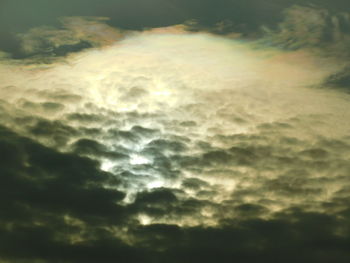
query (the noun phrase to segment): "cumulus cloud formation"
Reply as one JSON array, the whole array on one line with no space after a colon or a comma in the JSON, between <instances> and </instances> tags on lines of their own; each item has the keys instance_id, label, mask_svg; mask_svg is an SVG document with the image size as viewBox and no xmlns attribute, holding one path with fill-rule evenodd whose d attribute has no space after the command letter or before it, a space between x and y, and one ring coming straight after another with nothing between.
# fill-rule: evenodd
<instances>
[{"instance_id":1,"label":"cumulus cloud formation","mask_svg":"<svg viewBox=\"0 0 350 263\"><path fill-rule=\"evenodd\" d=\"M0 216L0 262L233 262L348 262L350 258L349 160L350 152L350 96L343 90L334 88L340 82L345 88L347 62L338 55L347 42L347 13L330 15L326 9L296 6L284 10L286 15L277 29L269 29L261 39L249 41L239 32L218 35L190 28L189 24L127 32L107 25L102 17L67 17L62 19L63 28L36 27L21 35L23 51L38 57L30 59L12 59L4 53L0 65L0 192L3 211ZM332 54L329 47L337 49ZM80 43L88 43L81 49ZM333 39L324 39L331 34Z\"/></svg>"}]
</instances>

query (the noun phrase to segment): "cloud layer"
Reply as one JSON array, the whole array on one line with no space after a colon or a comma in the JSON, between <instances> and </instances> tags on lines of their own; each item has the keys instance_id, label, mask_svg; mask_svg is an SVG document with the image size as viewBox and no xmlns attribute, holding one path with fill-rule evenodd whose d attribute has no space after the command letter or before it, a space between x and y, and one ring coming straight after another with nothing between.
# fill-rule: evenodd
<instances>
[{"instance_id":1,"label":"cloud layer","mask_svg":"<svg viewBox=\"0 0 350 263\"><path fill-rule=\"evenodd\" d=\"M188 24L140 31L122 31L106 25L103 18L70 17L63 19L64 29L38 27L21 35L23 50L32 55L30 59L16 60L4 55L0 63L0 181L1 208L5 212L0 214L0 262L233 262L348 262L350 258L349 162L350 150L350 96L342 90L334 88L339 81L346 79L347 62L339 55L347 42L346 14L332 16L322 9L306 7L293 7L288 10L278 29L267 30L264 38L254 41L204 32L192 32ZM330 32L338 37L330 43L324 43L323 35ZM310 35L305 32L303 25L313 29ZM86 48L76 47L86 42ZM336 45L336 52L329 52Z\"/></svg>"}]
</instances>

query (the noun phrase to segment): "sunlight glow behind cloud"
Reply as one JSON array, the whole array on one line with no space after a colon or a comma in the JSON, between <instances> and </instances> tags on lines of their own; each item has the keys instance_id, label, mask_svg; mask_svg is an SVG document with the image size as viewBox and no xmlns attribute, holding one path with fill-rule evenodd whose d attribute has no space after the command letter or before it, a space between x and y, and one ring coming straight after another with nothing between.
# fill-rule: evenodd
<instances>
[{"instance_id":1,"label":"sunlight glow behind cloud","mask_svg":"<svg viewBox=\"0 0 350 263\"><path fill-rule=\"evenodd\" d=\"M118 186L111 186L128 193L126 203L132 203L139 192L172 186L180 191L174 195L181 199L186 194L218 204L227 201L235 194L245 190L250 191L265 184L264 179L279 178L282 167L275 167L267 168L264 163L249 164L249 159L260 153L246 153L234 141L234 136L265 136L265 143L278 146L279 141L290 137L313 144L320 138L341 139L349 133L350 124L341 120L350 118L349 97L330 91L315 88L338 68L331 59L320 58L302 51L284 52L280 50L259 48L250 44L202 33L193 34L185 32L173 34L160 31L151 31L147 33L134 34L108 47L92 49L67 57L65 61L46 66L1 63L0 69L3 81L0 93L2 98L8 100L3 106L10 117L27 119L23 126L4 118L1 123L44 144L66 152L74 145L81 155L88 156L101 162L101 169L114 175L123 183ZM35 121L33 117L60 122L63 135L55 140L41 135L40 127L37 133L28 132ZM273 212L304 201L304 198L277 197L272 193L266 193L272 201L265 203ZM185 182L186 174L203 181L202 188L187 189L182 193L181 182ZM223 216L206 208L202 215L212 223ZM328 186L328 195L318 196L318 200L328 200L340 187L335 184L332 191ZM237 165L231 164L229 160L237 155L238 160L246 154L248 159ZM241 200L250 203L258 202L261 196L250 195ZM159 218L157 222L175 222L179 219ZM75 131L84 129L84 133Z\"/></svg>"}]
</instances>

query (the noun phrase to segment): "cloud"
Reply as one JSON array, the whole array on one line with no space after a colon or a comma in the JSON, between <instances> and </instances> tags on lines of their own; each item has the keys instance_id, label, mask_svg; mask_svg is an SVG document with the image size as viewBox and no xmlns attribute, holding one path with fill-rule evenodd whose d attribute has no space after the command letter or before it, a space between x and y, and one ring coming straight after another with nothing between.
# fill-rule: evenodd
<instances>
[{"instance_id":1,"label":"cloud","mask_svg":"<svg viewBox=\"0 0 350 263\"><path fill-rule=\"evenodd\" d=\"M125 32L109 26L105 22L109 19L102 17L64 17L59 19L62 25L61 29L51 27L43 26L30 29L29 32L18 34L18 38L20 39L23 56L31 56L38 55L47 57L54 56L64 56L70 53L80 51L87 48L109 45L123 38Z\"/></svg>"},{"instance_id":2,"label":"cloud","mask_svg":"<svg viewBox=\"0 0 350 263\"><path fill-rule=\"evenodd\" d=\"M348 159L350 151L349 128L349 95L339 90L332 89L324 84L343 69L343 64L334 57L321 56L313 52L314 42L307 39L295 50L287 51L256 42L248 42L203 32L189 32L179 26L148 30L125 35L120 39L117 30L105 25L101 18L77 18L63 19L65 28L57 31L51 29L29 32L27 47L38 49L42 39L57 47L87 41L95 47L66 55L64 60L53 60L48 65L34 59L31 63L6 58L0 62L1 85L0 90L0 155L1 204L7 212L0 215L0 257L10 262L95 262L99 261L146 262L231 262L233 258L240 262L274 261L293 262L347 262L349 258L349 198ZM298 23L297 16L305 17L305 9L296 7L288 11L292 17L281 23ZM317 32L320 19L327 15L318 10L312 18ZM297 43L303 39L292 30Z\"/></svg>"},{"instance_id":3,"label":"cloud","mask_svg":"<svg viewBox=\"0 0 350 263\"><path fill-rule=\"evenodd\" d=\"M304 48L315 49L320 53L329 56L335 56L339 58L349 57L349 55L347 47L350 40L350 15L348 12L340 11L336 12L317 6L307 6L295 5L295 6L288 8L284 11L284 20L278 24L276 31L265 28L267 35L266 41L272 42L276 45L292 50Z\"/></svg>"},{"instance_id":4,"label":"cloud","mask_svg":"<svg viewBox=\"0 0 350 263\"><path fill-rule=\"evenodd\" d=\"M71 154L64 154L48 148L26 138L19 136L5 128L1 127L1 206L7 212L0 215L1 247L1 256L11 261L24 260L66 260L67 255L74 258L74 254L81 255L75 260L82 261L86 258L79 251L87 249L96 237L89 236L94 232L99 236L103 235L102 226L119 224L123 217L123 208L115 203L124 198L123 192L115 190L102 188L103 184L108 182L112 183L114 179L111 175L98 170L98 162ZM93 258L101 257L101 253L95 250ZM125 250L119 246L118 251ZM105 247L101 251L109 250ZM113 238L116 243L119 239ZM21 249L24 245L27 249ZM59 253L63 249L65 253Z\"/></svg>"}]
</instances>

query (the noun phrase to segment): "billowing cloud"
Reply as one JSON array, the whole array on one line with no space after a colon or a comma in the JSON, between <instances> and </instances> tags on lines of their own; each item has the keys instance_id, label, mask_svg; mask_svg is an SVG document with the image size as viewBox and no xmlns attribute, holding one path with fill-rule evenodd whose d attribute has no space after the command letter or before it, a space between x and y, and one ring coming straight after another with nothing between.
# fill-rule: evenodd
<instances>
[{"instance_id":1,"label":"billowing cloud","mask_svg":"<svg viewBox=\"0 0 350 263\"><path fill-rule=\"evenodd\" d=\"M307 7L293 7L285 11L287 15L277 31L270 31L260 41L246 41L236 35L220 36L206 32L192 32L188 24L126 33L105 24L102 18L71 17L63 19L64 29L35 28L22 35L23 47L30 53L41 56L30 61L14 59L4 56L0 63L0 156L0 203L6 212L0 215L0 260L7 262L230 262L348 262L350 240L349 217L350 125L346 120L350 118L350 96L341 90L333 89L336 76L343 74L346 63L338 54L332 55L326 44L320 32L327 30L339 35L337 41L347 40L340 15L330 17L326 10ZM52 60L53 50L76 45L85 40L91 48L62 53L61 60ZM42 51L43 45L49 45L51 52ZM314 30L307 35L302 25ZM50 58L50 64L43 64L42 58ZM270 47L266 45L267 38L274 41Z\"/></svg>"}]
</instances>

